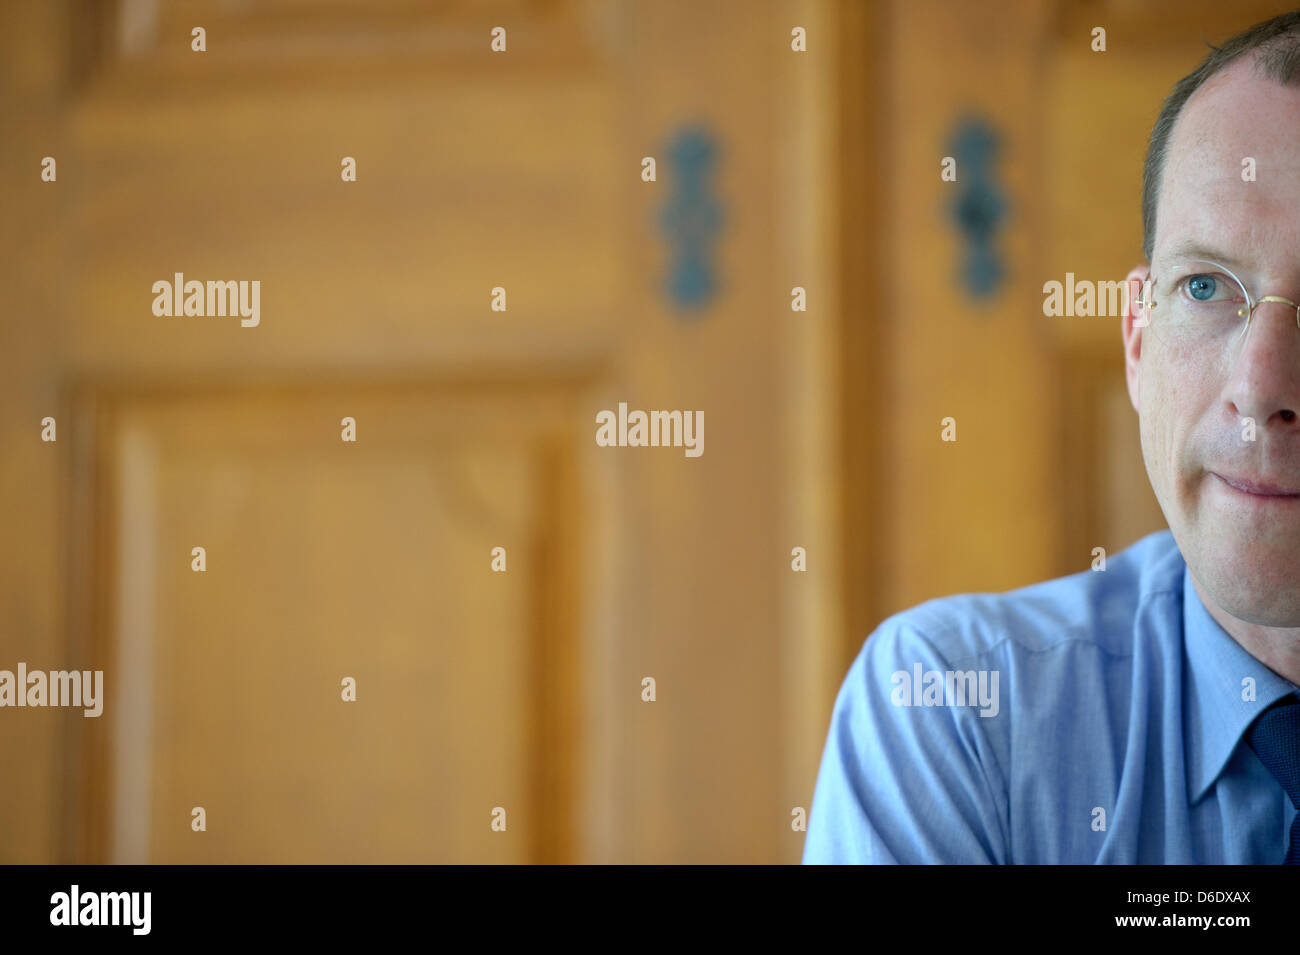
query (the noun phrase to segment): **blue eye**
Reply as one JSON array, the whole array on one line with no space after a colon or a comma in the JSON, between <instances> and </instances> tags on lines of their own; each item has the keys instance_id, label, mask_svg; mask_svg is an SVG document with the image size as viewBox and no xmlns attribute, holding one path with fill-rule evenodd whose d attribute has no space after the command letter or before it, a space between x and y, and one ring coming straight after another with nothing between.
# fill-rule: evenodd
<instances>
[{"instance_id":1,"label":"blue eye","mask_svg":"<svg viewBox=\"0 0 1300 955\"><path fill-rule=\"evenodd\" d=\"M1190 276L1187 282L1187 288L1190 295L1198 301L1208 301L1212 299L1217 287L1217 282L1212 276L1201 274Z\"/></svg>"}]
</instances>

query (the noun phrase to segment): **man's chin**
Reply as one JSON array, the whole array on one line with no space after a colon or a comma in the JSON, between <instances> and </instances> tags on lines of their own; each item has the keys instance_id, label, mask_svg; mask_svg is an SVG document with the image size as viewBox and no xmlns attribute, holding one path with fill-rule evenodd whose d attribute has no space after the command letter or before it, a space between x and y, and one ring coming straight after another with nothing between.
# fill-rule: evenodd
<instances>
[{"instance_id":1,"label":"man's chin","mask_svg":"<svg viewBox=\"0 0 1300 955\"><path fill-rule=\"evenodd\" d=\"M1192 569L1194 575L1221 609L1236 618L1260 626L1284 628L1300 628L1300 555L1293 540L1284 548L1272 548L1266 541L1256 540L1217 540L1204 546Z\"/></svg>"}]
</instances>

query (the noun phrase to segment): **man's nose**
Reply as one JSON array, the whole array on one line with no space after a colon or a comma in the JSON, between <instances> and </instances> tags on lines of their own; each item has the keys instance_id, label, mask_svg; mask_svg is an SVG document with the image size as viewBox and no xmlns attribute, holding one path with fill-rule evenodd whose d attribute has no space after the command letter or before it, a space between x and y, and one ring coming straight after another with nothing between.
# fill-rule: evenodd
<instances>
[{"instance_id":1,"label":"man's nose","mask_svg":"<svg viewBox=\"0 0 1300 955\"><path fill-rule=\"evenodd\" d=\"M1253 418L1259 428L1300 430L1300 321L1296 304L1288 299L1268 295L1258 303L1250 317L1225 390L1225 398L1233 413L1240 418Z\"/></svg>"}]
</instances>

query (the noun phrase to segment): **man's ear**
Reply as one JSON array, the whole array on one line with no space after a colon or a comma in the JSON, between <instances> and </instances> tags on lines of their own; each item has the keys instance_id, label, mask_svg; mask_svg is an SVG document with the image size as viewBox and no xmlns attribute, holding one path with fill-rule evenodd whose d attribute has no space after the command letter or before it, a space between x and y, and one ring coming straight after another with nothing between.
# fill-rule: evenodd
<instances>
[{"instance_id":1,"label":"man's ear","mask_svg":"<svg viewBox=\"0 0 1300 955\"><path fill-rule=\"evenodd\" d=\"M1140 265L1133 268L1126 277L1125 311L1122 317L1122 327L1127 383L1131 404L1140 414L1140 362L1144 331L1151 314L1149 306L1142 304L1150 299L1150 270L1148 265Z\"/></svg>"}]
</instances>

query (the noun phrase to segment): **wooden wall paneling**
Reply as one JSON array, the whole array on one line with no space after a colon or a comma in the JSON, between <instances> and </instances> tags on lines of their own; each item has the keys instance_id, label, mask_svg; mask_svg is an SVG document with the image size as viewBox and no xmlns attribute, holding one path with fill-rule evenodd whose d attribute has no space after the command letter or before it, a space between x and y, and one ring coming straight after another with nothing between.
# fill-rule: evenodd
<instances>
[{"instance_id":1,"label":"wooden wall paneling","mask_svg":"<svg viewBox=\"0 0 1300 955\"><path fill-rule=\"evenodd\" d=\"M864 570L858 561L872 530L858 522L868 508L845 509L846 500L867 490L845 482L862 474L845 470L846 417L859 423L855 433L870 429L875 407L845 405L845 400L864 392L843 386L846 378L858 382L871 373L872 363L859 367L862 317L846 290L845 218L859 213L860 204L847 209L842 197L847 189L859 200L864 170L847 168L840 153L846 120L861 128L862 116L848 118L845 102L860 105L867 90L851 87L854 75L844 62L861 62L862 37L848 38L845 33L862 19L842 2L807 1L776 6L775 26L788 48L790 31L796 24L807 30L809 53L782 52L775 57L774 114L786 131L777 148L775 171L777 272L787 280L786 296L795 285L808 290L809 310L774 315L781 442L776 529L783 539L773 559L782 615L778 635L782 742L776 820L785 821L776 859L795 864L802 857L803 833L790 826L796 808L810 809L832 702L841 677L848 594L873 584L854 575ZM792 547L803 546L810 559L807 572L791 571Z\"/></svg>"},{"instance_id":2,"label":"wooden wall paneling","mask_svg":"<svg viewBox=\"0 0 1300 955\"><path fill-rule=\"evenodd\" d=\"M830 158L832 119L812 97L828 86L837 48L832 4L754 3L739 17L727 3L627 3L624 27L635 40L622 67L621 101L631 104L622 126L629 156L660 155L685 130L704 129L718 148L714 194L725 222L716 246L717 295L702 309L679 309L663 291L672 243L654 226L675 185L662 160L654 187L631 181L628 326L618 384L636 405L703 409L707 420L705 456L693 461L630 454L618 462L629 506L619 668L626 697L620 784L632 825L622 834L620 857L629 862L753 862L795 858L790 809L806 802L812 729L822 698L810 702L837 644L839 529L828 516L836 485L831 447L839 424L830 328L838 299ZM794 581L789 558L795 535L813 542L809 575ZM657 678L661 702L642 705L633 691L646 674ZM810 290L810 313L790 312L791 288L802 283ZM791 29L800 24L809 30L809 54L790 51ZM828 413L820 422L804 416L817 409Z\"/></svg>"},{"instance_id":3,"label":"wooden wall paneling","mask_svg":"<svg viewBox=\"0 0 1300 955\"><path fill-rule=\"evenodd\" d=\"M563 32L565 54L545 69L501 74L458 53L444 69L421 47L390 62L346 47L347 29L313 28L282 69L271 55L288 23L213 19L228 42L202 60L176 53L169 27L76 76L57 114L67 136L61 250L39 249L43 271L64 277L47 308L55 350L34 335L22 355L42 357L20 381L28 413L45 408L45 381L63 382L71 417L96 421L94 441L69 464L68 548L92 525L97 536L81 562L28 571L29 615L56 608L59 576L78 605L63 627L72 653L116 667L111 628L149 601L145 578L128 566L120 500L154 471L145 448L122 445L128 424L155 444L163 512L183 513L181 489L226 453L268 482L288 471L271 437L263 460L242 442L323 382L369 381L380 392L481 367L512 381L599 365L609 374L573 406L577 431L530 459L537 487L557 496L542 523L550 586L533 577L527 604L553 615L530 647L549 646L539 682L525 693L538 732L570 738L575 749L522 771L546 825L515 816L531 857L643 861L763 861L793 858L790 807L804 795L817 702L838 628L835 436L835 227L830 155L834 123L817 101L832 84L835 6L813 1L792 7L766 2L742 19L724 4L528 5L524 45ZM717 253L723 294L704 316L679 316L663 296L664 238L653 229L668 183L646 189L629 158L662 151L676 131L702 120L725 150L718 188L729 230ZM124 792L112 721L72 728L66 743L87 784L10 844L17 858L46 861L55 842L69 859L113 860L123 844L106 793ZM698 460L590 448L592 414L619 402L706 411L708 453ZM263 325L254 331L146 318L151 283L181 269L191 277L263 280ZM793 272L820 288L802 338L788 305ZM488 322L484 293L506 264L515 278L509 314ZM820 579L792 581L788 553L794 534L813 542ZM792 17L805 20L827 57L796 64L788 45ZM264 834L263 855L292 852L290 836L313 830L311 804L293 827ZM60 780L52 766L13 799L17 819ZM158 614L180 613L171 587L194 583L185 566L179 580L153 582ZM361 179L353 192L339 191L337 158L361 150ZM186 847L152 832L131 851L172 858ZM384 4L375 21L398 25L426 16L414 5ZM668 691L656 709L641 703L637 689L648 672ZM55 17L36 45L47 56L64 42L64 21ZM355 834L333 831L321 852L356 853ZM55 748L36 734L12 751L30 761ZM363 834L381 846L396 837L388 821L368 820ZM40 555L42 518L37 507L23 546ZM548 668L577 645L586 669ZM28 462L5 473L19 487L41 472ZM339 4L339 22L369 22L360 5ZM581 498L560 500L575 468L581 475ZM166 17L208 16L214 5L166 11ZM423 20L415 32L428 40L442 29ZM562 597L566 581L581 581L581 595ZM821 414L805 433L799 417Z\"/></svg>"},{"instance_id":4,"label":"wooden wall paneling","mask_svg":"<svg viewBox=\"0 0 1300 955\"><path fill-rule=\"evenodd\" d=\"M65 336L55 320L67 272L61 258L66 242L60 227L67 210L67 195L39 178L42 156L65 156L66 135L57 118L64 97L70 53L62 44L69 24L59 4L6 4L0 7L0 114L5 118L0 162L4 214L0 216L0 284L5 290L6 314L0 328L0 491L7 503L0 546L0 666L13 670L18 662L58 669L71 659L63 637L64 551L59 522L71 436L68 418L58 417L59 441L51 445L40 440L42 417L61 415L58 354ZM58 807L64 783L59 746L68 731L65 714L28 708L6 711L0 722L0 764L11 770L0 792L0 863L29 864L55 862L59 833Z\"/></svg>"},{"instance_id":5,"label":"wooden wall paneling","mask_svg":"<svg viewBox=\"0 0 1300 955\"><path fill-rule=\"evenodd\" d=\"M1041 60L1045 53L1048 7L1036 1L958 3L910 2L889 4L884 45L893 51L890 104L884 128L894 130L886 160L891 171L887 233L893 238L890 295L882 310L893 329L885 423L889 449L885 546L891 555L888 613L933 597L966 591L1003 590L1041 580L1056 567L1057 543L1043 528L1057 527L1059 474L1055 372L1049 339L1041 329L1041 283L1036 262L1043 184ZM992 169L993 185L1009 206L994 239L1006 281L995 298L982 302L957 281L965 241L950 219L955 184L940 181L941 159L950 152L957 124L967 117L981 117L1001 140ZM941 420L956 419L957 441L941 442Z\"/></svg>"},{"instance_id":6,"label":"wooden wall paneling","mask_svg":"<svg viewBox=\"0 0 1300 955\"><path fill-rule=\"evenodd\" d=\"M840 501L843 629L834 664L839 674L846 671L865 639L886 614L892 550L886 538L889 505L886 500L890 446L889 362L896 323L887 319L887 310L896 306L880 288L880 279L894 274L896 264L888 232L886 201L892 169L885 163L891 137L885 124L886 84L895 66L890 48L875 39L887 31L888 4L846 1L839 5L837 102L839 110L836 141L840 255L837 276L841 298L837 331L840 422ZM822 723L829 726L829 708Z\"/></svg>"}]
</instances>

